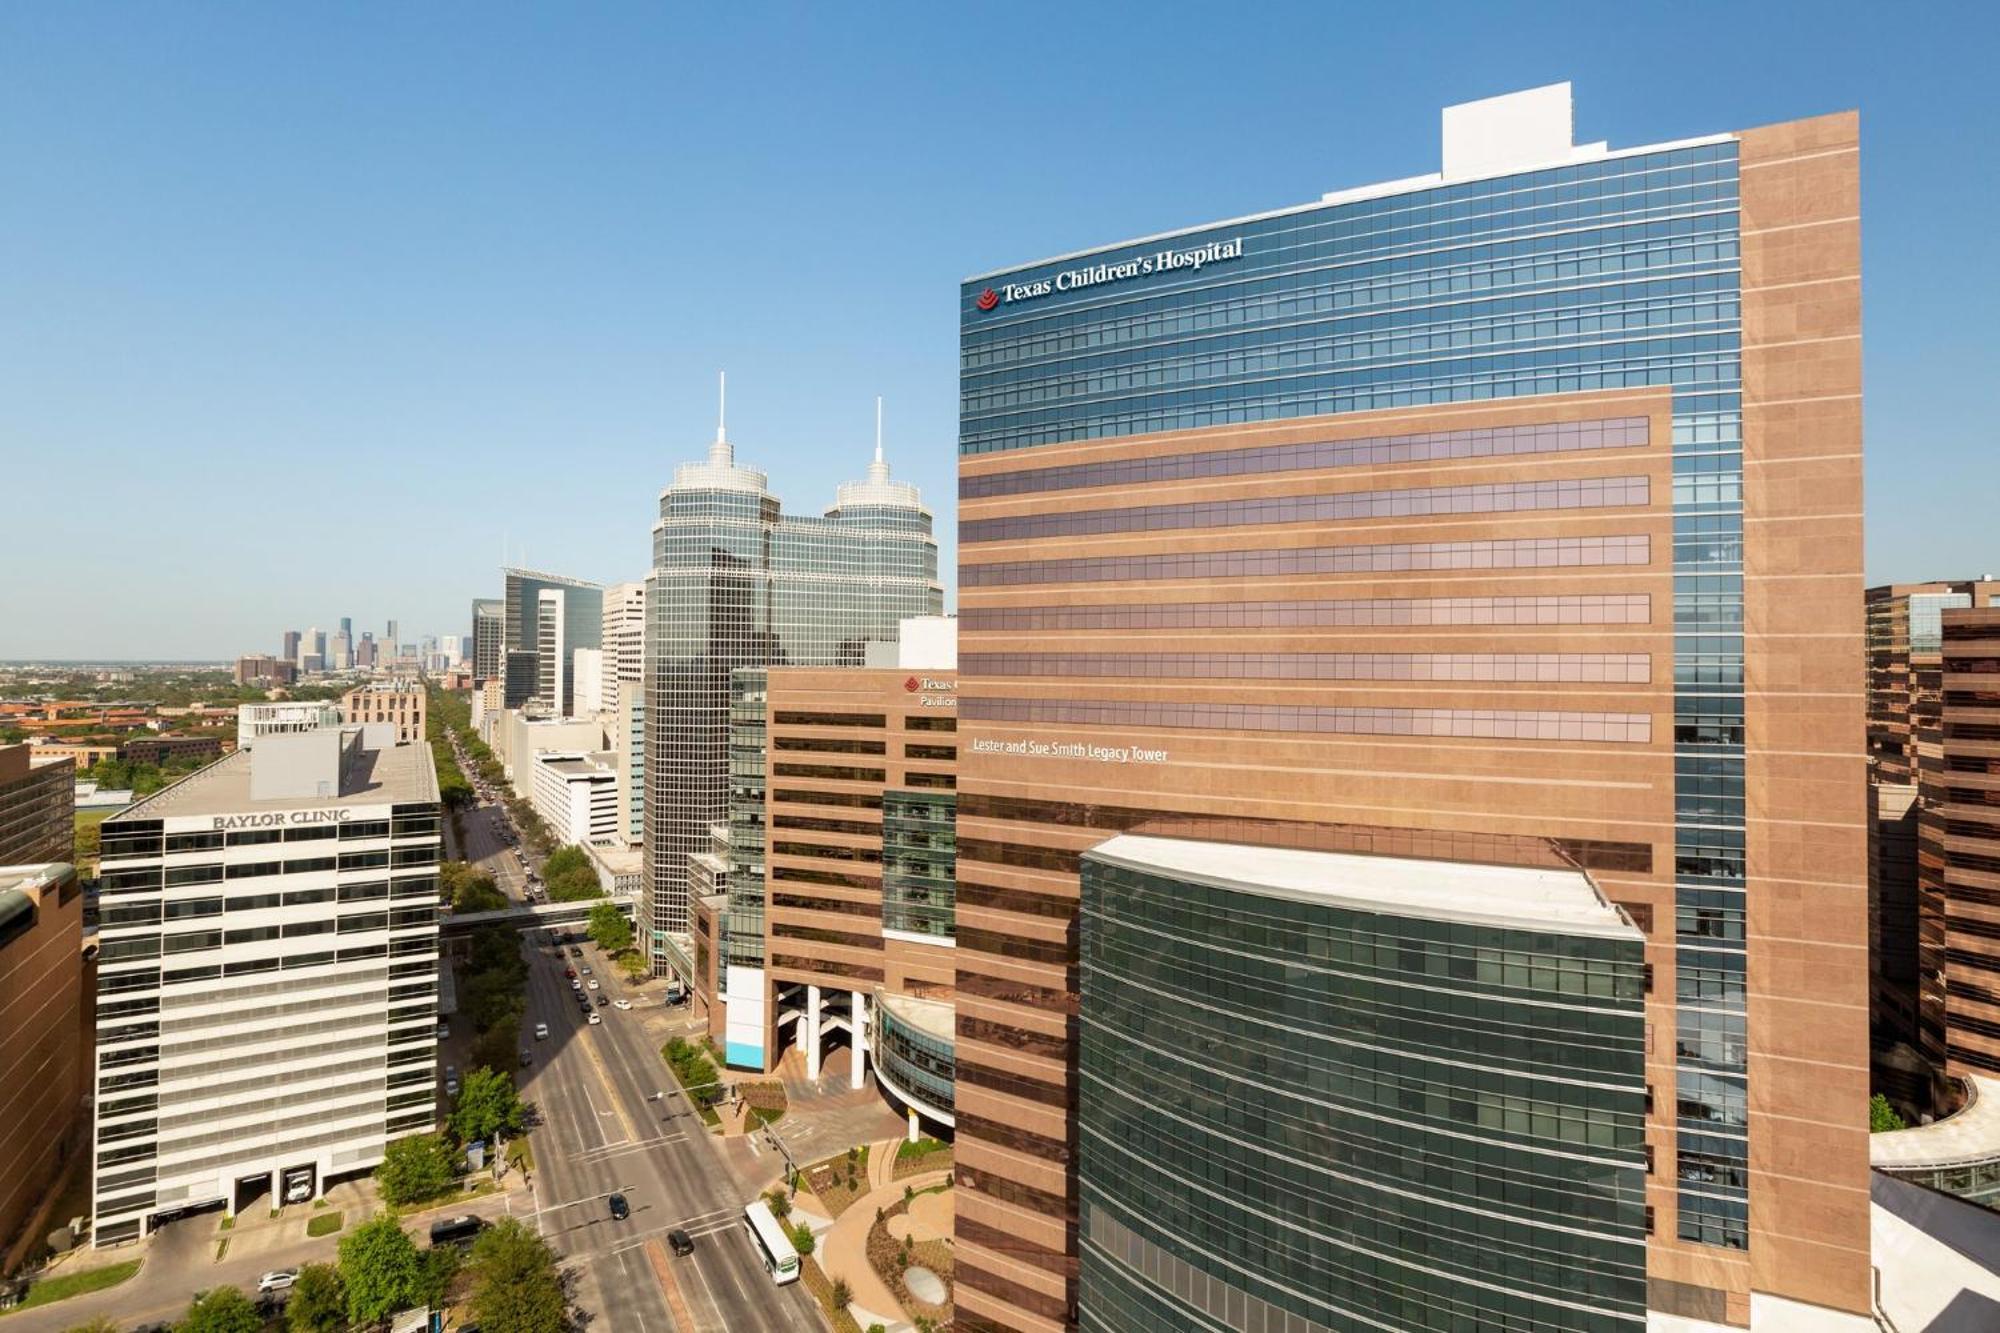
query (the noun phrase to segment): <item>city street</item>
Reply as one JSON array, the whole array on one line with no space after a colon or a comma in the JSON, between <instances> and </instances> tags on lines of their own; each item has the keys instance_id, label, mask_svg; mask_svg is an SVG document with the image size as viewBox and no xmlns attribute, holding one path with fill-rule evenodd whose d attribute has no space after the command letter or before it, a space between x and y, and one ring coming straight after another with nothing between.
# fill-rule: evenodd
<instances>
[{"instance_id":1,"label":"city street","mask_svg":"<svg viewBox=\"0 0 2000 1333\"><path fill-rule=\"evenodd\" d=\"M535 1058L522 1094L538 1108L542 1123L533 1136L538 1164L533 1183L541 1230L558 1252L580 1269L579 1302L591 1313L593 1330L737 1333L777 1330L811 1333L821 1325L803 1285L774 1286L740 1224L742 1204L719 1148L682 1097L635 1011L593 1008L603 1023L589 1027L563 975L564 966L592 966L592 976L613 999L628 993L590 948L583 959L550 957L550 946L535 946L524 1037ZM695 1237L696 1252L678 1260L667 1251L665 1236L678 1227ZM632 1212L626 1221L612 1221L606 1200L613 1191L625 1194ZM548 1024L548 1040L533 1039L534 1024Z\"/></svg>"}]
</instances>

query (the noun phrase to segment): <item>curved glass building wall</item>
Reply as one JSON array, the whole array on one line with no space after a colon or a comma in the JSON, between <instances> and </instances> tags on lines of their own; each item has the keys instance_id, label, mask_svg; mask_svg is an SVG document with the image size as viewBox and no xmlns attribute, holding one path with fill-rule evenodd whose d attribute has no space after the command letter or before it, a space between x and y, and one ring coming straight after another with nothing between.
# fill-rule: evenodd
<instances>
[{"instance_id":1,"label":"curved glass building wall","mask_svg":"<svg viewBox=\"0 0 2000 1333\"><path fill-rule=\"evenodd\" d=\"M1088 1333L1164 1333L1168 1330L1642 1330L1646 1316L1645 1104L1642 935L1581 874L1119 836L1084 856L1082 877L1080 1086L1081 1326Z\"/></svg>"},{"instance_id":2,"label":"curved glass building wall","mask_svg":"<svg viewBox=\"0 0 2000 1333\"><path fill-rule=\"evenodd\" d=\"M871 1016L869 1044L878 1082L916 1112L948 1127L954 1125L953 1098L955 1074L953 1005L877 990Z\"/></svg>"}]
</instances>

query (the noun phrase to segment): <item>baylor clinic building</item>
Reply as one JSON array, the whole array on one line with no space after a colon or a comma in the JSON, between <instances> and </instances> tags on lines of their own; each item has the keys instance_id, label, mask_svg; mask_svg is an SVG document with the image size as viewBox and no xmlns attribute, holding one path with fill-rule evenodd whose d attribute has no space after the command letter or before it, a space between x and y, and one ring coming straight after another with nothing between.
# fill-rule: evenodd
<instances>
[{"instance_id":1,"label":"baylor clinic building","mask_svg":"<svg viewBox=\"0 0 2000 1333\"><path fill-rule=\"evenodd\" d=\"M1645 1328L1865 1329L1869 1292L1857 117L1850 113L1631 148L1575 141L1567 84L1445 109L1440 170L1272 211L982 274L961 285L960 676L956 927L957 1327L967 1330ZM1403 885L1437 896L1473 867L1525 870L1553 855L1630 925L1639 974L1616 962L1618 1014L1574 1020L1638 1068L1591 1069L1588 1040L1534 1077L1605 1085L1575 1116L1523 1113L1512 1076L1425 1090L1424 1044L1385 1028L1357 1055L1351 1013L1322 1012L1311 1031L1346 1071L1164 1044L1120 1083L1135 1033L1092 1003L1145 992L1157 1006L1230 1004L1232 986L1146 922L1148 900L1181 905L1174 838L1203 843L1204 889L1219 902L1312 904L1299 930L1405 937L1391 968L1427 1006L1475 1002L1419 930ZM1428 1153L1364 1153L1348 1129L1386 1116L1480 1148L1475 1173L1519 1179L1523 1193L1495 1204ZM1091 1174L1128 1110L1188 1184ZM1398 863L1324 887L1259 882L1272 848ZM1530 1211L1603 1240L1576 1264L1541 1264L1506 1219ZM1286 1208L1337 1174L1341 1189L1413 1201L1391 1226L1349 1209ZM1525 929L1475 943L1539 979L1571 946ZM1261 1183L1254 1236L1197 1200L1249 1190L1277 1148L1298 1177ZM1294 955L1301 940L1261 928L1232 944L1243 975ZM1121 834L1144 838L1145 862L1097 850ZM1330 125L1312 140L1326 169L1341 135L1366 127ZM1093 864L1118 914L1091 917ZM1120 1109L1117 1094L1144 1081L1148 1104ZM1348 972L1321 996L1370 993ZM1538 979L1504 1001L1533 1012Z\"/></svg>"}]
</instances>

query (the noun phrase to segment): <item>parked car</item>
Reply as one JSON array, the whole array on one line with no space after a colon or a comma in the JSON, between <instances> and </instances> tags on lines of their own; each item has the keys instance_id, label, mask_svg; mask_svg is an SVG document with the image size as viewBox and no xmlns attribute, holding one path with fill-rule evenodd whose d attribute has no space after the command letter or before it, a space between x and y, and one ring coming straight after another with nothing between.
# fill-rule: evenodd
<instances>
[{"instance_id":1,"label":"parked car","mask_svg":"<svg viewBox=\"0 0 2000 1333\"><path fill-rule=\"evenodd\" d=\"M588 1014L588 1024L593 1025L601 1025L601 1018L594 1010Z\"/></svg>"},{"instance_id":2,"label":"parked car","mask_svg":"<svg viewBox=\"0 0 2000 1333\"><path fill-rule=\"evenodd\" d=\"M454 1098L459 1094L459 1083L455 1076L448 1076L445 1081L444 1089L447 1096Z\"/></svg>"},{"instance_id":3,"label":"parked car","mask_svg":"<svg viewBox=\"0 0 2000 1333\"><path fill-rule=\"evenodd\" d=\"M443 1041L448 1039L452 1033L448 1022L440 1021L436 1026L435 1036L438 1041Z\"/></svg>"},{"instance_id":4,"label":"parked car","mask_svg":"<svg viewBox=\"0 0 2000 1333\"><path fill-rule=\"evenodd\" d=\"M524 1067L531 1065L533 1057L530 1050L524 1048L519 1051L519 1064Z\"/></svg>"},{"instance_id":5,"label":"parked car","mask_svg":"<svg viewBox=\"0 0 2000 1333\"><path fill-rule=\"evenodd\" d=\"M572 945L570 949L570 956L576 958L582 958L584 955L582 948Z\"/></svg>"},{"instance_id":6,"label":"parked car","mask_svg":"<svg viewBox=\"0 0 2000 1333\"><path fill-rule=\"evenodd\" d=\"M600 993L595 998L596 1006L600 1008L607 1006L609 1002L608 997Z\"/></svg>"},{"instance_id":7,"label":"parked car","mask_svg":"<svg viewBox=\"0 0 2000 1333\"><path fill-rule=\"evenodd\" d=\"M612 1007L622 1010L629 1010L633 1007L630 1001L622 998L612 1001Z\"/></svg>"},{"instance_id":8,"label":"parked car","mask_svg":"<svg viewBox=\"0 0 2000 1333\"><path fill-rule=\"evenodd\" d=\"M260 1294L289 1290L295 1283L297 1276L297 1269L291 1270L275 1270L264 1273L259 1280L258 1289Z\"/></svg>"},{"instance_id":9,"label":"parked car","mask_svg":"<svg viewBox=\"0 0 2000 1333\"><path fill-rule=\"evenodd\" d=\"M695 1246L692 1236L686 1231L682 1229L675 1229L669 1232L668 1241L672 1252L677 1256L685 1256L693 1253Z\"/></svg>"},{"instance_id":10,"label":"parked car","mask_svg":"<svg viewBox=\"0 0 2000 1333\"><path fill-rule=\"evenodd\" d=\"M587 982L588 989L592 991L596 991L600 989L600 983L594 978Z\"/></svg>"},{"instance_id":11,"label":"parked car","mask_svg":"<svg viewBox=\"0 0 2000 1333\"><path fill-rule=\"evenodd\" d=\"M623 1194L615 1192L609 1195L608 1202L611 1217L615 1220L624 1221L630 1216L629 1203Z\"/></svg>"}]
</instances>

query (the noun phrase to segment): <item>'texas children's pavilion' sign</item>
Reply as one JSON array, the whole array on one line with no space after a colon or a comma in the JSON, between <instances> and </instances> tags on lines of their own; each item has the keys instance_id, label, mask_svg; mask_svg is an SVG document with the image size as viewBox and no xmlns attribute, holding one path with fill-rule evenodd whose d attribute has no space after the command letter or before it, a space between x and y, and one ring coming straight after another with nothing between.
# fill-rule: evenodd
<instances>
[{"instance_id":1,"label":"'texas children's pavilion' sign","mask_svg":"<svg viewBox=\"0 0 2000 1333\"><path fill-rule=\"evenodd\" d=\"M1244 242L1240 237L1179 250L1165 250L1117 263L1102 263L1061 272L1052 277L1023 283L1006 283L983 290L974 302L980 311L991 311L1003 305L1108 283L1120 282L1160 273L1183 271L1198 272L1204 265L1242 258Z\"/></svg>"}]
</instances>

